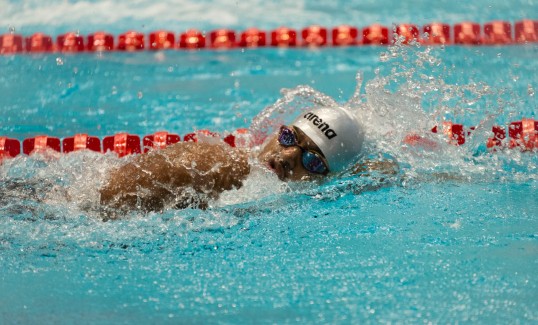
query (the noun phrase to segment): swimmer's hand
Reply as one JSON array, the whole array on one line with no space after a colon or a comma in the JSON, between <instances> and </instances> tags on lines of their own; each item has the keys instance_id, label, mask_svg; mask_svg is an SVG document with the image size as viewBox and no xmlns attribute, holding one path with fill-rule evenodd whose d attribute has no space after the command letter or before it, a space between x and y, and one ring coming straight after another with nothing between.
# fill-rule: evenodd
<instances>
[{"instance_id":1,"label":"swimmer's hand","mask_svg":"<svg viewBox=\"0 0 538 325\"><path fill-rule=\"evenodd\" d=\"M392 185L397 181L400 171L398 163L392 159L381 158L379 159L366 159L355 165L351 173L360 177L365 177L368 181L364 183L359 182L349 190L356 194L360 194L366 191L374 191Z\"/></svg>"},{"instance_id":2,"label":"swimmer's hand","mask_svg":"<svg viewBox=\"0 0 538 325\"><path fill-rule=\"evenodd\" d=\"M138 156L131 162L111 172L110 177L100 191L101 197L100 201L104 208L107 219L116 218L119 214L134 210L147 212L152 211L162 211L169 208L206 208L208 200L216 198L222 191L241 187L243 181L250 171L247 154L224 144L214 144L190 142L181 142L161 150L155 150Z\"/></svg>"},{"instance_id":3,"label":"swimmer's hand","mask_svg":"<svg viewBox=\"0 0 538 325\"><path fill-rule=\"evenodd\" d=\"M399 171L399 167L396 161L390 159L386 159L376 160L367 159L355 165L353 169L352 174L359 174L363 175L365 174L369 175L372 172L376 172L383 175L396 175Z\"/></svg>"}]
</instances>

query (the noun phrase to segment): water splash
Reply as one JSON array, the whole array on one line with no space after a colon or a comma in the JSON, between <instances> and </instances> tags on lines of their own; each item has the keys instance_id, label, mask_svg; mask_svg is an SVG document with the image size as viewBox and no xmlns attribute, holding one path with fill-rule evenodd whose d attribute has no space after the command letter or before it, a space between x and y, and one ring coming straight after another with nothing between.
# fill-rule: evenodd
<instances>
[{"instance_id":1,"label":"water splash","mask_svg":"<svg viewBox=\"0 0 538 325\"><path fill-rule=\"evenodd\" d=\"M484 180L491 181L503 177L510 179L515 175L507 173L506 166L511 165L518 161L516 171L532 174L533 167L536 162L536 156L532 154L523 154L517 150L491 153L484 147L487 139L492 136L491 127L500 121L510 121L513 114L520 106L522 95L510 89L494 87L482 81L472 81L465 83L454 78L454 72L461 68L445 64L438 55L443 53L443 49L435 50L429 47L423 49L418 46L405 46L397 44L380 56L387 58L387 63L391 66L390 73L384 76L380 74L366 85L366 105L361 113L369 130L372 149L388 153L409 167L409 173L431 177L437 174L442 178L449 174L454 179ZM444 134L434 135L429 130L436 125L441 125L445 120L476 128L467 135L465 145L458 147L447 144ZM402 140L410 133L417 133L437 142L439 149L431 151L413 148L402 144Z\"/></svg>"},{"instance_id":2,"label":"water splash","mask_svg":"<svg viewBox=\"0 0 538 325\"><path fill-rule=\"evenodd\" d=\"M363 159L398 161L400 168L399 172L390 176L373 173L357 175L351 172L331 178L325 184L287 184L279 182L273 175L262 172L253 173L243 188L223 194L220 199L210 203L213 210L238 206L238 210L208 219L196 228L211 227L223 220L223 225L232 226L239 222L234 213L248 206L254 206L262 200L278 199L283 193L304 194L321 199L335 199L341 196L387 186L415 184L426 181L459 181L472 182L523 181L536 178L537 155L511 150L500 150L492 154L484 147L492 126L502 119L509 121L517 110L521 95L508 88L495 87L479 80L462 81L456 72L459 68L440 59L445 49L403 45L396 43L379 56L381 63L373 78L366 80L361 72L356 75L355 90L344 104L309 86L300 85L292 89L283 89L281 98L261 111L252 121L251 130L261 139L272 133L282 124L288 124L301 112L313 107L341 105L355 112L363 123L366 135ZM106 177L106 171L126 161L109 156L76 153L62 156L54 160L44 158L22 156L4 163L0 168L0 175L5 182L0 189L4 195L0 214L23 220L43 220L69 218L84 215L98 220L99 195L98 190ZM430 128L448 120L477 127L466 139L465 146L448 145L446 135L431 133ZM411 133L418 134L436 145L434 150L402 143L403 139ZM172 219L180 217L180 222L191 222L192 218L184 217L183 212L174 212ZM534 96L534 85L525 86L526 98ZM146 217L141 215L132 215L134 219Z\"/></svg>"},{"instance_id":3,"label":"water splash","mask_svg":"<svg viewBox=\"0 0 538 325\"><path fill-rule=\"evenodd\" d=\"M307 85L303 85L290 89L281 89L282 97L273 104L265 108L258 114L254 117L250 127L251 132L257 140L256 143L261 144L266 137L276 131L281 125L291 123L295 117L313 107L324 106L333 106L337 105L336 101L331 97L320 92Z\"/></svg>"},{"instance_id":4,"label":"water splash","mask_svg":"<svg viewBox=\"0 0 538 325\"><path fill-rule=\"evenodd\" d=\"M36 220L77 215L82 213L99 217L96 213L99 202L98 191L102 183L106 179L107 171L123 162L113 155L104 155L91 152L77 152L70 154L60 155L50 150L30 156L21 156L4 161L0 169L0 175L5 181L0 187L3 204L0 213L12 216L19 216L23 219Z\"/></svg>"},{"instance_id":5,"label":"water splash","mask_svg":"<svg viewBox=\"0 0 538 325\"><path fill-rule=\"evenodd\" d=\"M282 124L288 124L300 112L318 106L343 106L356 113L363 125L366 136L364 157L388 156L399 162L403 172L395 183L404 181L408 184L428 180L453 180L471 182L479 181L518 180L523 174L535 180L536 155L524 153L514 150L499 150L491 153L485 146L488 138L492 136L491 127L502 121L510 121L521 106L521 95L533 96L534 91L530 84L527 88L527 94L519 94L510 88L496 87L472 78L464 79L457 73L461 68L442 60L444 48L422 47L419 43L404 44L401 38L380 55L383 69L377 69L375 77L365 82L361 72L357 73L355 91L346 103L338 103L334 99L308 86L301 86L283 91L282 96L276 103L266 108L254 119L251 128L264 136L273 132ZM446 121L463 124L467 127L474 127L473 131L466 135L466 143L460 147L449 144L445 135L431 132L432 127L441 125ZM407 144L403 141L409 134L417 134L433 145L429 148ZM377 179L367 179L368 186L364 185L364 180L356 177L340 187L343 192L350 187L367 188Z\"/></svg>"}]
</instances>

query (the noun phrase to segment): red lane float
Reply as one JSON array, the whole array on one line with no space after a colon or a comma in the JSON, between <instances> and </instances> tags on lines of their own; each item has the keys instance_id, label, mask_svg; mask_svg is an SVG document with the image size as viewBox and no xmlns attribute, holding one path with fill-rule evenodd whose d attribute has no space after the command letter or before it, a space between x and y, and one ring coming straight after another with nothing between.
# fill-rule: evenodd
<instances>
[{"instance_id":1,"label":"red lane float","mask_svg":"<svg viewBox=\"0 0 538 325\"><path fill-rule=\"evenodd\" d=\"M49 52L53 51L53 44L52 37L48 35L41 33L36 33L26 38L26 52L36 53Z\"/></svg>"},{"instance_id":2,"label":"red lane float","mask_svg":"<svg viewBox=\"0 0 538 325\"><path fill-rule=\"evenodd\" d=\"M244 148L248 148L252 146L253 145L252 136L249 130L245 128L241 128L228 135L223 139L224 142L228 144L232 147Z\"/></svg>"},{"instance_id":3,"label":"red lane float","mask_svg":"<svg viewBox=\"0 0 538 325\"><path fill-rule=\"evenodd\" d=\"M333 46L351 46L359 44L357 40L358 34L358 30L356 27L345 25L336 27L332 29L332 42Z\"/></svg>"},{"instance_id":4,"label":"red lane float","mask_svg":"<svg viewBox=\"0 0 538 325\"><path fill-rule=\"evenodd\" d=\"M452 144L457 145L461 145L465 143L465 134L464 130L463 125L459 124L455 124L451 122L443 122L442 125L442 132L449 138L449 142ZM430 130L434 133L438 133L438 128L439 127L435 126Z\"/></svg>"},{"instance_id":5,"label":"red lane float","mask_svg":"<svg viewBox=\"0 0 538 325\"><path fill-rule=\"evenodd\" d=\"M12 139L5 137L0 137L0 163L6 158L11 158L15 157L20 154L21 146L20 147L20 142L16 139Z\"/></svg>"},{"instance_id":6,"label":"red lane float","mask_svg":"<svg viewBox=\"0 0 538 325\"><path fill-rule=\"evenodd\" d=\"M505 21L495 21L484 24L484 44L493 45L499 45L510 44L513 42L512 38L512 34L511 30L512 28L510 23Z\"/></svg>"},{"instance_id":7,"label":"red lane float","mask_svg":"<svg viewBox=\"0 0 538 325\"><path fill-rule=\"evenodd\" d=\"M515 41L519 43L538 42L538 21L528 20L524 20L516 22L515 27Z\"/></svg>"},{"instance_id":8,"label":"red lane float","mask_svg":"<svg viewBox=\"0 0 538 325\"><path fill-rule=\"evenodd\" d=\"M134 31L129 31L119 35L117 49L123 51L139 51L145 49L145 38L144 34Z\"/></svg>"},{"instance_id":9,"label":"red lane float","mask_svg":"<svg viewBox=\"0 0 538 325\"><path fill-rule=\"evenodd\" d=\"M407 135L403 139L402 143L414 147L419 147L426 150L437 150L439 146L437 142L433 140L426 138L415 133L411 133Z\"/></svg>"},{"instance_id":10,"label":"red lane float","mask_svg":"<svg viewBox=\"0 0 538 325\"><path fill-rule=\"evenodd\" d=\"M101 52L106 51L110 51L114 49L114 37L110 34L103 32L96 32L96 33L88 35L87 39L88 39L87 47L88 51L97 51Z\"/></svg>"},{"instance_id":11,"label":"red lane float","mask_svg":"<svg viewBox=\"0 0 538 325\"><path fill-rule=\"evenodd\" d=\"M143 141L144 152L148 152L151 149L161 149L166 147L169 145L177 143L181 141L180 136L176 134L172 134L165 131L160 131L150 135L144 136Z\"/></svg>"},{"instance_id":12,"label":"red lane float","mask_svg":"<svg viewBox=\"0 0 538 325\"><path fill-rule=\"evenodd\" d=\"M140 138L139 136L125 133L119 133L113 136L108 136L103 139L103 152L113 151L120 157L132 154L137 154L141 153Z\"/></svg>"},{"instance_id":13,"label":"red lane float","mask_svg":"<svg viewBox=\"0 0 538 325\"><path fill-rule=\"evenodd\" d=\"M486 146L489 148L499 147L503 146L503 143L506 137L506 130L501 126L497 126L497 125L492 127L493 136L492 138L488 138Z\"/></svg>"},{"instance_id":14,"label":"red lane float","mask_svg":"<svg viewBox=\"0 0 538 325\"><path fill-rule=\"evenodd\" d=\"M301 33L303 41L302 45L309 47L319 47L327 45L327 29L318 25L314 25L304 28Z\"/></svg>"},{"instance_id":15,"label":"red lane float","mask_svg":"<svg viewBox=\"0 0 538 325\"><path fill-rule=\"evenodd\" d=\"M214 49L229 49L235 47L236 44L235 39L235 33L233 30L225 29L219 29L210 32L210 47Z\"/></svg>"},{"instance_id":16,"label":"red lane float","mask_svg":"<svg viewBox=\"0 0 538 325\"><path fill-rule=\"evenodd\" d=\"M21 35L13 34L3 34L5 35L0 35L0 54L12 54L19 53L23 51L23 38Z\"/></svg>"},{"instance_id":17,"label":"red lane float","mask_svg":"<svg viewBox=\"0 0 538 325\"><path fill-rule=\"evenodd\" d=\"M478 45L482 43L481 29L479 24L472 22L464 22L454 25L454 44L471 45Z\"/></svg>"},{"instance_id":18,"label":"red lane float","mask_svg":"<svg viewBox=\"0 0 538 325\"><path fill-rule=\"evenodd\" d=\"M250 28L241 33L241 34L239 42L239 46L244 47L262 47L266 46L266 33L256 28Z\"/></svg>"},{"instance_id":19,"label":"red lane float","mask_svg":"<svg viewBox=\"0 0 538 325\"><path fill-rule=\"evenodd\" d=\"M80 150L86 149L97 152L101 152L101 142L99 138L94 136L88 136L88 134L77 134L72 137L64 138L62 144L63 153L67 153Z\"/></svg>"},{"instance_id":20,"label":"red lane float","mask_svg":"<svg viewBox=\"0 0 538 325\"><path fill-rule=\"evenodd\" d=\"M205 46L205 36L199 31L195 29L190 29L180 35L179 48L186 49L197 49L204 48Z\"/></svg>"},{"instance_id":21,"label":"red lane float","mask_svg":"<svg viewBox=\"0 0 538 325\"><path fill-rule=\"evenodd\" d=\"M509 135L510 137L509 148L513 148L518 147L524 150L529 150L538 149L538 121L531 119L523 119L520 121L510 123L509 128Z\"/></svg>"},{"instance_id":22,"label":"red lane float","mask_svg":"<svg viewBox=\"0 0 538 325\"><path fill-rule=\"evenodd\" d=\"M285 27L279 27L271 32L271 46L278 47L295 47L297 44L297 32L293 29Z\"/></svg>"},{"instance_id":23,"label":"red lane float","mask_svg":"<svg viewBox=\"0 0 538 325\"><path fill-rule=\"evenodd\" d=\"M84 40L82 36L75 33L72 32L57 36L57 47L60 52L69 52L73 53L80 52L84 51Z\"/></svg>"},{"instance_id":24,"label":"red lane float","mask_svg":"<svg viewBox=\"0 0 538 325\"><path fill-rule=\"evenodd\" d=\"M418 27L416 25L410 24L400 24L396 26L395 32L399 37L403 37L402 44L408 44L412 42L413 41L418 41L419 31Z\"/></svg>"},{"instance_id":25,"label":"red lane float","mask_svg":"<svg viewBox=\"0 0 538 325\"><path fill-rule=\"evenodd\" d=\"M446 45L451 43L450 38L450 27L448 24L440 23L432 23L423 26L423 32L429 34L427 39L421 38L422 43L429 45Z\"/></svg>"},{"instance_id":26,"label":"red lane float","mask_svg":"<svg viewBox=\"0 0 538 325\"><path fill-rule=\"evenodd\" d=\"M48 148L58 152L61 152L60 138L50 137L45 135L41 135L43 136L38 136L31 138L24 139L22 145L24 154L29 155L36 152L40 152Z\"/></svg>"},{"instance_id":27,"label":"red lane float","mask_svg":"<svg viewBox=\"0 0 538 325\"><path fill-rule=\"evenodd\" d=\"M173 33L168 31L155 31L149 34L149 45L151 50L160 50L173 49L175 46L175 37Z\"/></svg>"},{"instance_id":28,"label":"red lane float","mask_svg":"<svg viewBox=\"0 0 538 325\"><path fill-rule=\"evenodd\" d=\"M219 138L219 134L208 130L206 129L202 129L204 130L198 130L194 132L186 134L183 141L186 142L198 142L199 138L202 139L206 140L211 139L217 139Z\"/></svg>"},{"instance_id":29,"label":"red lane float","mask_svg":"<svg viewBox=\"0 0 538 325\"><path fill-rule=\"evenodd\" d=\"M385 45L389 44L389 29L386 27L378 24L374 24L363 29L363 33L362 44L367 45Z\"/></svg>"}]
</instances>

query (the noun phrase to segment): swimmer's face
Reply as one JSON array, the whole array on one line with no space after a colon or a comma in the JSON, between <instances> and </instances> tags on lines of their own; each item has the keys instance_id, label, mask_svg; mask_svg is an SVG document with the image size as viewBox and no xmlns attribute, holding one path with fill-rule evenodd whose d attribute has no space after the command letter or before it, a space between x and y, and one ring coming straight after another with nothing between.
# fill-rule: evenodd
<instances>
[{"instance_id":1,"label":"swimmer's face","mask_svg":"<svg viewBox=\"0 0 538 325\"><path fill-rule=\"evenodd\" d=\"M322 174L310 172L305 167L303 163L303 151L310 151L318 154L321 152L317 145L305 134L299 128L287 127L293 131L296 137L297 145L285 146L279 142L279 132L271 137L258 156L260 162L264 164L270 169L276 173L280 180L307 180L323 176Z\"/></svg>"}]
</instances>

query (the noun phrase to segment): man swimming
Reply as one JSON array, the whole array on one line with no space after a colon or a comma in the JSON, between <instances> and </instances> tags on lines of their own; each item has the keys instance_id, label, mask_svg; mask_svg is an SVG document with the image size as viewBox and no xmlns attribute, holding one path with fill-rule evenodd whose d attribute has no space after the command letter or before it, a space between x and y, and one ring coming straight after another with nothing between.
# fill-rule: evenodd
<instances>
[{"instance_id":1,"label":"man swimming","mask_svg":"<svg viewBox=\"0 0 538 325\"><path fill-rule=\"evenodd\" d=\"M213 144L197 142L181 142L160 150L154 150L136 157L133 161L113 171L107 182L100 190L101 203L109 214L114 215L131 210L152 211L160 211L170 208L206 208L209 200L217 198L223 191L241 187L243 182L250 172L249 152L222 144ZM306 180L324 177L330 173L340 172L355 162L362 148L363 138L360 123L352 113L342 107L321 107L302 113L290 126L282 125L277 133L270 137L255 158L260 163L276 173L280 180Z\"/></svg>"}]
</instances>

